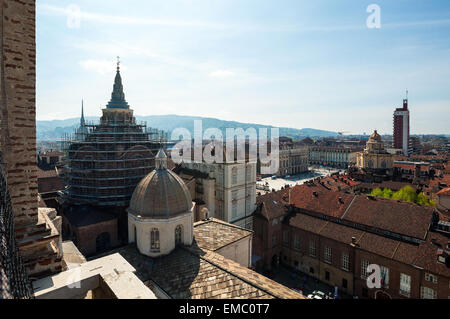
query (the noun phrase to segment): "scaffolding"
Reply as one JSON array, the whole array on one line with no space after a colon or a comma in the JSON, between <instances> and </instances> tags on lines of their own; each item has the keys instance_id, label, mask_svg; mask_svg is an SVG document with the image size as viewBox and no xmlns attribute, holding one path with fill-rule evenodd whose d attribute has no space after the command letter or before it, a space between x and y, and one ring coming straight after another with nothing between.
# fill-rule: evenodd
<instances>
[{"instance_id":1,"label":"scaffolding","mask_svg":"<svg viewBox=\"0 0 450 319\"><path fill-rule=\"evenodd\" d=\"M154 156L160 148L167 148L168 144L166 132L147 127L146 122L137 123L133 114L108 110L101 118L99 123L89 122L83 123L75 130L74 134L63 136L62 141L64 153L63 163L64 170L63 174L66 186L62 193L64 202L74 204L89 204L97 206L110 206L127 207L137 183L154 169Z\"/></svg>"}]
</instances>

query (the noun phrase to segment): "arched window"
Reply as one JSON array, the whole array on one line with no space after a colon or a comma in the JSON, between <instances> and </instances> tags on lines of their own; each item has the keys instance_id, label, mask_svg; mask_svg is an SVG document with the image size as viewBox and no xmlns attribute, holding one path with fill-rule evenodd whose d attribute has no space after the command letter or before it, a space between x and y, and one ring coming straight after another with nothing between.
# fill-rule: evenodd
<instances>
[{"instance_id":1,"label":"arched window","mask_svg":"<svg viewBox=\"0 0 450 319\"><path fill-rule=\"evenodd\" d=\"M159 252L160 250L160 249L159 230L157 228L153 228L151 231L151 251L155 252Z\"/></svg>"},{"instance_id":2,"label":"arched window","mask_svg":"<svg viewBox=\"0 0 450 319\"><path fill-rule=\"evenodd\" d=\"M183 244L182 243L182 234L183 232L182 225L178 225L175 230L175 245Z\"/></svg>"},{"instance_id":3,"label":"arched window","mask_svg":"<svg viewBox=\"0 0 450 319\"><path fill-rule=\"evenodd\" d=\"M386 166L386 162L384 159L381 164L382 169L383 168L386 168L387 164Z\"/></svg>"}]
</instances>

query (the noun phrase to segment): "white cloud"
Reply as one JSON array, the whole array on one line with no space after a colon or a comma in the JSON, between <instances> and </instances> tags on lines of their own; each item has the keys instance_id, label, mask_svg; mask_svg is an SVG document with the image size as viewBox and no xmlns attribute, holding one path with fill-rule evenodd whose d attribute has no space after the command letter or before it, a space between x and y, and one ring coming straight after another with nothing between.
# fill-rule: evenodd
<instances>
[{"instance_id":1,"label":"white cloud","mask_svg":"<svg viewBox=\"0 0 450 319\"><path fill-rule=\"evenodd\" d=\"M225 78L234 76L235 74L234 72L227 70L217 70L215 71L210 73L211 78L212 77L221 78Z\"/></svg>"},{"instance_id":2,"label":"white cloud","mask_svg":"<svg viewBox=\"0 0 450 319\"><path fill-rule=\"evenodd\" d=\"M109 74L112 72L110 71L115 69L117 64L117 61L113 60L101 60L87 59L89 60L84 60L79 62L80 66L84 69L88 71L93 71L102 75ZM122 71L128 69L122 65L121 66Z\"/></svg>"}]
</instances>

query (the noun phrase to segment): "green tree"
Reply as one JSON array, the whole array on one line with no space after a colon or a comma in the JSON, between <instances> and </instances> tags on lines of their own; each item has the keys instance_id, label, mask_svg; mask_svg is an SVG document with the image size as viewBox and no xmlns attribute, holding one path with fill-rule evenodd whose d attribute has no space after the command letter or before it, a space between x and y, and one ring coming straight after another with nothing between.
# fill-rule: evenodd
<instances>
[{"instance_id":1,"label":"green tree","mask_svg":"<svg viewBox=\"0 0 450 319\"><path fill-rule=\"evenodd\" d=\"M387 198L392 198L392 197L394 193L391 189L387 188L384 188L383 191L382 197Z\"/></svg>"},{"instance_id":2,"label":"green tree","mask_svg":"<svg viewBox=\"0 0 450 319\"><path fill-rule=\"evenodd\" d=\"M417 194L415 190L410 186L406 186L401 189L393 194L392 199L398 200L402 200L415 203L417 199Z\"/></svg>"},{"instance_id":3,"label":"green tree","mask_svg":"<svg viewBox=\"0 0 450 319\"><path fill-rule=\"evenodd\" d=\"M375 196L382 197L383 195L383 191L379 188L377 188L373 190L372 191L370 194L370 195Z\"/></svg>"}]
</instances>

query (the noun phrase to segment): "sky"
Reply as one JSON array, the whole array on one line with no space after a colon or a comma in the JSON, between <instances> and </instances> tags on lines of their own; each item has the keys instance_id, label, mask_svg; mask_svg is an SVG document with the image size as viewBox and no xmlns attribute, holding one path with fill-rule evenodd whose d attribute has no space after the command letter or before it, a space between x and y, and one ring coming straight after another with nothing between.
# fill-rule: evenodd
<instances>
[{"instance_id":1,"label":"sky","mask_svg":"<svg viewBox=\"0 0 450 319\"><path fill-rule=\"evenodd\" d=\"M409 1L317 0L313 1L285 0L130 0L125 2L116 0L38 0L36 13L37 69L37 120L65 119L79 116L83 98L86 116L99 116L109 100L115 75L117 56L120 56L122 77L126 99L137 116L172 114L211 117L227 120L295 128L313 128L358 134L376 129L383 134L392 134L393 110L401 105L408 89L412 134L450 134L450 1ZM368 11L368 6L376 4L380 11Z\"/></svg>"}]
</instances>

